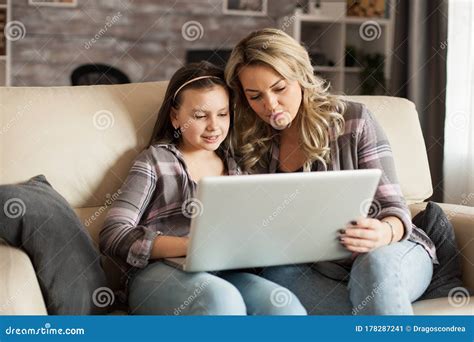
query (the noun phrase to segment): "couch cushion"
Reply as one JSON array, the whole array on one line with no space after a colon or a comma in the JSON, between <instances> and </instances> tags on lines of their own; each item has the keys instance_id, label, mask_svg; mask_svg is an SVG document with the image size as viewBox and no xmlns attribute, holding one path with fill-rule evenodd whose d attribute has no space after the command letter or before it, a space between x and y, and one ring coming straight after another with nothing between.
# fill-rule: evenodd
<instances>
[{"instance_id":1,"label":"couch cushion","mask_svg":"<svg viewBox=\"0 0 474 342\"><path fill-rule=\"evenodd\" d=\"M46 315L47 313L41 290L37 280L33 266L30 259L26 253L20 249L8 246L0 239L0 315Z\"/></svg>"},{"instance_id":2,"label":"couch cushion","mask_svg":"<svg viewBox=\"0 0 474 342\"><path fill-rule=\"evenodd\" d=\"M112 197L107 199L104 205L100 206L84 208L78 208L74 209L75 212L88 231L94 241L95 246L99 251L99 234L106 216L106 214L114 197ZM120 289L120 279L121 275L119 267L114 260L106 256L102 256L102 264L108 281L109 287L115 290Z\"/></svg>"},{"instance_id":3,"label":"couch cushion","mask_svg":"<svg viewBox=\"0 0 474 342\"><path fill-rule=\"evenodd\" d=\"M111 195L120 187L126 176L132 161L147 144L153 129L157 113L163 97L167 82L134 84L69 87L47 87L43 88L25 87L0 88L0 166L0 184L17 183L25 180L36 174L44 174L52 185L74 207L87 207L103 205L107 194Z\"/></svg>"},{"instance_id":4,"label":"couch cushion","mask_svg":"<svg viewBox=\"0 0 474 342\"><path fill-rule=\"evenodd\" d=\"M415 315L474 315L474 297L467 297L462 295L457 299L453 299L452 297L448 297L426 300L419 301L413 304L413 307Z\"/></svg>"}]
</instances>

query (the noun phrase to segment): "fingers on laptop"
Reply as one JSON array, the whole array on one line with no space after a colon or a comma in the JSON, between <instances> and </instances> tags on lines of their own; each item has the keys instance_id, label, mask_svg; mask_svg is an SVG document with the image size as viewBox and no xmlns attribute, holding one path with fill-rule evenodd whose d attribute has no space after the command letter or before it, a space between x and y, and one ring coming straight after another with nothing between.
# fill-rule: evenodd
<instances>
[{"instance_id":1,"label":"fingers on laptop","mask_svg":"<svg viewBox=\"0 0 474 342\"><path fill-rule=\"evenodd\" d=\"M344 228L340 230L340 234L339 239L344 246L349 250L353 252L364 253L370 251L378 246L379 235L376 228L377 227L376 220L369 218L359 218L356 220L352 221Z\"/></svg>"}]
</instances>

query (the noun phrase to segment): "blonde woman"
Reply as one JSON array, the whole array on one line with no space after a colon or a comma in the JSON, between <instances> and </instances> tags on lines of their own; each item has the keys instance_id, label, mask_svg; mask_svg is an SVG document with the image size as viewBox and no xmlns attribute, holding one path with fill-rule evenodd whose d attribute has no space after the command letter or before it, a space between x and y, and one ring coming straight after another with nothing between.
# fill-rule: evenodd
<instances>
[{"instance_id":1,"label":"blonde woman","mask_svg":"<svg viewBox=\"0 0 474 342\"><path fill-rule=\"evenodd\" d=\"M412 226L410 214L400 190L395 171L391 148L384 132L364 105L343 100L330 94L321 79L315 76L307 51L291 37L278 29L264 29L252 33L239 42L233 50L225 70L226 81L236 94L235 105L236 149L241 165L246 172L254 173L299 172L379 168L383 174L375 196L373 216L366 218L356 218L341 229L340 238L341 244L354 254L347 260L303 265L266 268L260 273L265 277L291 289L310 313L349 314L413 314L411 303L421 296L431 281L433 266L437 261L434 245L422 230Z\"/></svg>"}]
</instances>

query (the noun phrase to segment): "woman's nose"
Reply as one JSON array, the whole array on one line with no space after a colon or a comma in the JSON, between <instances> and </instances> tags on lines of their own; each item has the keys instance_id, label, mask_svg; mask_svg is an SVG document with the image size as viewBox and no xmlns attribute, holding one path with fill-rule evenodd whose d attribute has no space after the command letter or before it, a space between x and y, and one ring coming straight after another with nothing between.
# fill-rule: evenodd
<instances>
[{"instance_id":1,"label":"woman's nose","mask_svg":"<svg viewBox=\"0 0 474 342\"><path fill-rule=\"evenodd\" d=\"M275 95L268 95L265 99L264 103L265 103L266 110L271 111L272 111L276 108L278 103L277 98Z\"/></svg>"}]
</instances>

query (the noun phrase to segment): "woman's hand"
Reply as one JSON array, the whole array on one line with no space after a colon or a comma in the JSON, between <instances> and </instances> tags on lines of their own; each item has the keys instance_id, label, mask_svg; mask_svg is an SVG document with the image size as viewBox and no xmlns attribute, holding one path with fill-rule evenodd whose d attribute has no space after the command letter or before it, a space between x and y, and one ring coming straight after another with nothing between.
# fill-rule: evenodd
<instances>
[{"instance_id":1,"label":"woman's hand","mask_svg":"<svg viewBox=\"0 0 474 342\"><path fill-rule=\"evenodd\" d=\"M361 218L355 221L351 221L350 224L340 231L340 240L342 245L346 247L349 251L357 253L366 253L390 243L392 239L392 232L390 227L387 222L383 222L377 219L369 218Z\"/></svg>"}]
</instances>

